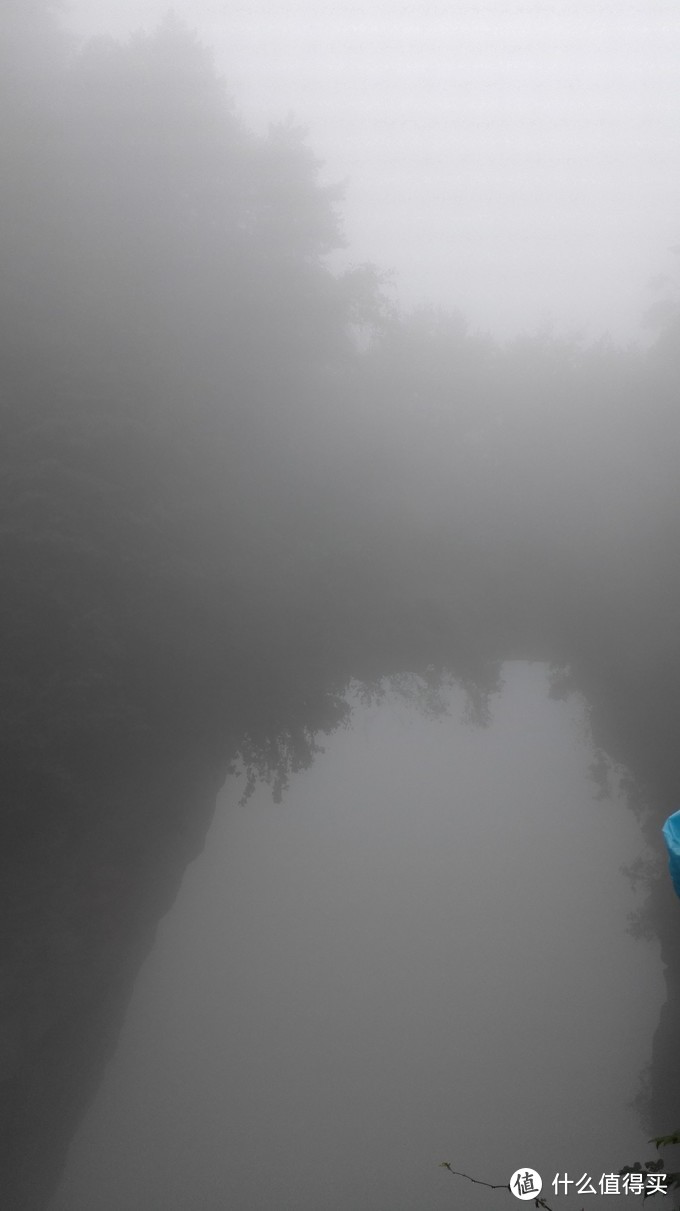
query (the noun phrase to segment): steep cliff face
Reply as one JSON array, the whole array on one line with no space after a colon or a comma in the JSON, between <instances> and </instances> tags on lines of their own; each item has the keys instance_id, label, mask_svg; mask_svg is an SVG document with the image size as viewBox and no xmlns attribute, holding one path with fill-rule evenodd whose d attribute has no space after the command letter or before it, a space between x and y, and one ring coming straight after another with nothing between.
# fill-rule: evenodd
<instances>
[{"instance_id":1,"label":"steep cliff face","mask_svg":"<svg viewBox=\"0 0 680 1211\"><path fill-rule=\"evenodd\" d=\"M0 1202L15 1211L40 1211L47 1206L62 1169L70 1139L114 1049L138 969L153 943L157 923L173 902L187 865L201 851L225 770L213 752L198 748L185 752L167 750L154 768L118 772L116 778L60 788L34 777L13 785L13 828L3 829L1 873L3 938L1 959L2 996L0 1015L2 1073L0 1087Z\"/></svg>"}]
</instances>

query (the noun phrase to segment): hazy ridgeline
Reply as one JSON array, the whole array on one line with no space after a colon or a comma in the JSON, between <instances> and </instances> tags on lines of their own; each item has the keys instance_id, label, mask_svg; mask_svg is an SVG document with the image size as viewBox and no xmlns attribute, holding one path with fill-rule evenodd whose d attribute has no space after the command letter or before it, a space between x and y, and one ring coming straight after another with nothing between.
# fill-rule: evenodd
<instances>
[{"instance_id":1,"label":"hazy ridgeline","mask_svg":"<svg viewBox=\"0 0 680 1211\"><path fill-rule=\"evenodd\" d=\"M34 854L54 871L68 870L72 845L88 827L82 791L124 768L146 776L175 752L202 747L218 768L242 758L250 779L269 778L278 794L289 772L312 761L315 735L333 730L346 716L344 691L353 678L375 691L387 676L436 709L438 680L450 673L462 682L480 719L504 659L549 660L589 697L596 740L630 770L653 842L676 793L680 591L677 384L679 322L671 309L664 332L650 351L538 334L503 346L437 310L400 316L388 305L379 269L364 265L335 276L323 258L342 243L341 190L318 185L317 160L294 125L275 126L263 139L245 129L206 51L188 30L169 18L157 32L120 45L102 38L76 54L58 31L50 4L14 2L3 19L2 256L2 681L3 852L7 869L31 873ZM671 965L677 952L678 919L670 890L654 883L648 916ZM655 1072L658 1115L671 1113L671 1060L677 1020L670 1009ZM46 1027L37 1024L25 1045L8 1048L8 1088ZM12 1120L12 1093L3 1110L5 1129Z\"/></svg>"}]
</instances>

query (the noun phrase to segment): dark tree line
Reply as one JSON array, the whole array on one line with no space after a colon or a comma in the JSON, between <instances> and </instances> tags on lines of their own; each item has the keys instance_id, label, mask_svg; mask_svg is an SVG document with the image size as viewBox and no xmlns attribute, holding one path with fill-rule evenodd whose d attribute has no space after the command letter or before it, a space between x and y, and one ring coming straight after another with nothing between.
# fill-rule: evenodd
<instances>
[{"instance_id":1,"label":"dark tree line","mask_svg":"<svg viewBox=\"0 0 680 1211\"><path fill-rule=\"evenodd\" d=\"M245 796L263 776L280 796L290 772L311 762L318 738L347 719L345 691L352 678L377 695L386 676L436 712L442 681L453 675L467 688L471 714L482 721L505 659L541 659L555 665L555 693L578 687L591 703L594 741L630 769L649 838L658 845L660 819L677 805L680 672L678 317L673 306L651 351L540 333L502 345L436 308L405 316L391 308L381 272L369 264L333 274L327 254L342 244L341 189L321 184L319 163L294 123L275 124L263 138L248 131L201 41L174 19L121 45L106 38L76 49L62 33L50 0L5 0L0 41L0 424L0 715L2 920L19 922L1 951L11 990L1 1020L10 1042L1 1064L0 1135L8 1206L43 1206L60 1168L72 1123L103 1063L111 1017L120 1020L143 934L171 902L184 866L200 847L218 774L242 758ZM638 928L660 936L670 990L655 1050L653 1129L673 1127L678 1084L677 1023L680 1006L677 907L666 881L659 879ZM145 794L145 775L175 770L186 751L204 772L182 783ZM130 888L126 903L93 911L92 894L112 895L117 882ZM122 777L126 788L108 809L107 788ZM77 1108L62 1116L66 1088Z\"/></svg>"},{"instance_id":2,"label":"dark tree line","mask_svg":"<svg viewBox=\"0 0 680 1211\"><path fill-rule=\"evenodd\" d=\"M404 317L391 308L374 266L333 274L326 255L342 244L341 189L320 184L318 162L294 123L278 124L262 138L247 130L201 41L174 19L123 44L99 38L77 52L60 33L52 5L36 2L7 9L0 227L4 454L2 472L3 745L11 768L42 761L67 777L128 751L153 752L184 732L210 729L227 756L242 755L251 773L277 777L311 757L315 737L346 717L342 693L351 677L376 687L383 676L411 673L431 687L446 669L463 680L480 712L505 658L526 656L589 669L625 659L630 673L677 660L678 561L674 556L678 513L676 392L677 322L672 316L652 352L537 334L503 346L435 308Z\"/></svg>"}]
</instances>

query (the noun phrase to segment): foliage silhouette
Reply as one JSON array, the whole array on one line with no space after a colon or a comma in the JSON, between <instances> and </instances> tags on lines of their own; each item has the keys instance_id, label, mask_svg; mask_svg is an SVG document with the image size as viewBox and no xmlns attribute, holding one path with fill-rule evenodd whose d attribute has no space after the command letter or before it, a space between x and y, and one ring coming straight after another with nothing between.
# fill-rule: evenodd
<instances>
[{"instance_id":1,"label":"foliage silhouette","mask_svg":"<svg viewBox=\"0 0 680 1211\"><path fill-rule=\"evenodd\" d=\"M387 679L436 711L438 690L451 677L467 688L471 716L482 722L505 659L548 660L591 702L595 745L629 768L642 824L653 845L679 783L676 726L680 663L680 564L675 557L679 508L678 325L672 319L650 351L536 334L506 345L467 330L461 317L429 309L403 316L390 304L387 277L369 264L335 275L327 254L342 244L340 188L320 184L319 163L291 122L258 136L245 127L200 40L174 19L123 44L100 39L78 51L60 33L50 4L11 4L5 18L9 50L2 58L6 106L0 148L5 193L0 218L0 352L3 364L0 556L2 560L0 742L11 844L3 848L5 866L39 842L65 863L63 838L87 829L85 789L125 770L148 770L192 746L223 770L242 764L246 799L260 777L281 797L291 773L312 761L320 738L346 722L346 688L355 681L374 694ZM677 1039L677 917L663 887L653 885L645 922L661 939L673 996L663 1038ZM663 1056L667 1102L677 1091L677 1047L665 1042ZM655 1121L672 1112L659 1102Z\"/></svg>"},{"instance_id":2,"label":"foliage silhouette","mask_svg":"<svg viewBox=\"0 0 680 1211\"><path fill-rule=\"evenodd\" d=\"M655 1173L663 1173L665 1177L664 1185L666 1193L680 1188L680 1172L665 1172L663 1158L660 1156L653 1160L649 1160L644 1163L637 1161L620 1169L618 1175L623 1178L633 1175L641 1179L644 1187L647 1175ZM511 1193L509 1183L494 1184L471 1176L453 1168L450 1162L444 1161L439 1166L447 1169L453 1176L460 1176L473 1183L492 1189L504 1189ZM655 1137L648 1142L655 1144L658 1152L665 1147L680 1144L680 1130L668 1135ZM531 1202L538 1208L542 1208L546 1211L553 1211L545 1198L538 1196ZM645 1187L641 1196L644 1202L650 1196Z\"/></svg>"}]
</instances>

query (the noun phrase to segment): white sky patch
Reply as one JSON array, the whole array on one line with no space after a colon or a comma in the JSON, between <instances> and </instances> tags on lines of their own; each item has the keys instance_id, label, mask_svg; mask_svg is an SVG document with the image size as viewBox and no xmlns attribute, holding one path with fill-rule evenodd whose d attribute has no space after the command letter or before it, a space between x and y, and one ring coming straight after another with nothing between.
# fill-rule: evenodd
<instances>
[{"instance_id":1,"label":"white sky patch","mask_svg":"<svg viewBox=\"0 0 680 1211\"><path fill-rule=\"evenodd\" d=\"M507 0L405 3L401 0L193 0L173 7L210 44L245 120L258 130L291 112L308 129L312 147L325 161L324 180L348 180L345 225L349 246L342 263L369 260L397 271L398 295L405 305L428 301L462 309L474 325L505 335L553 321L555 328L633 336L650 301L648 279L675 266L667 248L680 240L680 6L668 0ZM70 0L70 24L85 36L102 31L121 36L141 26L151 28L169 8L165 0Z\"/></svg>"}]
</instances>

